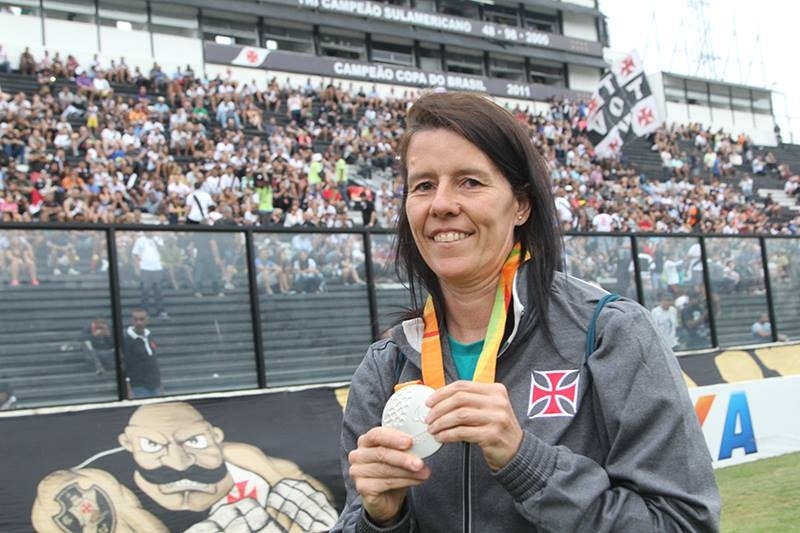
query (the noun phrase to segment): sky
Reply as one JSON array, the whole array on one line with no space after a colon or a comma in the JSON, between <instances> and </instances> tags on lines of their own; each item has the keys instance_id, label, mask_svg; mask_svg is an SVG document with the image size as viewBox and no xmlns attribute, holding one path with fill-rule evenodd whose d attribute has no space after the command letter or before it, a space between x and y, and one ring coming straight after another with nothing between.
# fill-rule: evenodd
<instances>
[{"instance_id":1,"label":"sky","mask_svg":"<svg viewBox=\"0 0 800 533\"><path fill-rule=\"evenodd\" d=\"M797 22L800 18L800 2L790 0L599 0L600 11L606 16L612 52L623 54L635 49L643 62L647 74L663 71L769 89L773 91L773 109L786 141L800 144L800 70L797 66L795 47L800 29ZM613 53L606 59L615 60Z\"/></svg>"}]
</instances>

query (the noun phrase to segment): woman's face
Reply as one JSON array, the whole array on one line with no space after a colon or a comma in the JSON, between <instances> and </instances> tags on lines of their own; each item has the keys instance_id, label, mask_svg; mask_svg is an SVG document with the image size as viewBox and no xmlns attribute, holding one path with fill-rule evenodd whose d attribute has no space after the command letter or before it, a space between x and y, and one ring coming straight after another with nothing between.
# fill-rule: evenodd
<instances>
[{"instance_id":1,"label":"woman's face","mask_svg":"<svg viewBox=\"0 0 800 533\"><path fill-rule=\"evenodd\" d=\"M407 214L413 237L422 257L443 284L467 288L495 282L504 262L514 243L513 229L526 221L529 214L529 203L514 196L509 181L480 149L459 135L443 128L416 133L409 144L407 157L408 179Z\"/></svg>"}]
</instances>

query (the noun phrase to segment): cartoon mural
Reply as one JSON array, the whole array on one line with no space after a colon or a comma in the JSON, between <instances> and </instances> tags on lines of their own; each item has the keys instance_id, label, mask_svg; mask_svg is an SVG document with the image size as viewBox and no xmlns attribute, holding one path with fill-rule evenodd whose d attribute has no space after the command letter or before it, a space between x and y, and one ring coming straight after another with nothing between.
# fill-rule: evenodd
<instances>
[{"instance_id":1,"label":"cartoon mural","mask_svg":"<svg viewBox=\"0 0 800 533\"><path fill-rule=\"evenodd\" d=\"M225 442L223 430L208 423L195 408L185 403L143 405L137 409L118 438L121 447L100 453L73 469L55 471L40 482L32 514L33 525L38 532L121 531L188 531L192 532L225 531L325 531L333 525L337 516L328 491L315 479L306 475L292 462L265 456L258 448L247 444ZM113 476L100 467L105 457L124 453L130 460L129 471ZM132 482L145 496L139 499L126 485Z\"/></svg>"},{"instance_id":2,"label":"cartoon mural","mask_svg":"<svg viewBox=\"0 0 800 533\"><path fill-rule=\"evenodd\" d=\"M293 533L327 531L335 522L338 514L332 492L316 478L306 473L293 461L267 455L256 445L228 441L222 428L209 422L194 406L183 402L144 404L135 409L124 427L116 428L118 446L95 453L76 466L51 472L39 481L31 513L31 523L38 533L119 532L184 532L188 533L235 532ZM331 407L340 408L332 397ZM333 448L329 458L334 460L336 452Z\"/></svg>"},{"instance_id":3,"label":"cartoon mural","mask_svg":"<svg viewBox=\"0 0 800 533\"><path fill-rule=\"evenodd\" d=\"M800 374L800 343L772 345L732 350L717 350L679 356L678 360L684 374L684 378L689 388L724 383L733 383L777 377L786 377Z\"/></svg>"}]
</instances>

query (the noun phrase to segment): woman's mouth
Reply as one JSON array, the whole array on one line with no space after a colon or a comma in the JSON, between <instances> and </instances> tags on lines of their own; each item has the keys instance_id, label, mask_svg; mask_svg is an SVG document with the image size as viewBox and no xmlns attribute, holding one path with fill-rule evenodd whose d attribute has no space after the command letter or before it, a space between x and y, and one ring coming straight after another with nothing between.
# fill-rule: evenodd
<instances>
[{"instance_id":1,"label":"woman's mouth","mask_svg":"<svg viewBox=\"0 0 800 533\"><path fill-rule=\"evenodd\" d=\"M462 240L468 238L469 234L461 232L444 232L433 235L433 240L436 242L453 242Z\"/></svg>"}]
</instances>

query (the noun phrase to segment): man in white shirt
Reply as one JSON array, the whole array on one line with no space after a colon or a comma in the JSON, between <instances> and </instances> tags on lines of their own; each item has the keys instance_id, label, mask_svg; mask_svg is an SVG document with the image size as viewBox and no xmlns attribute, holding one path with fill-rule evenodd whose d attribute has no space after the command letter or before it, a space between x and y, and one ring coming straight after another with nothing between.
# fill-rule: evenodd
<instances>
[{"instance_id":1,"label":"man in white shirt","mask_svg":"<svg viewBox=\"0 0 800 533\"><path fill-rule=\"evenodd\" d=\"M102 98L106 98L113 95L113 90L105 76L105 72L101 70L98 70L95 77L92 82L94 94L98 95Z\"/></svg>"},{"instance_id":2,"label":"man in white shirt","mask_svg":"<svg viewBox=\"0 0 800 533\"><path fill-rule=\"evenodd\" d=\"M593 217L592 221L592 225L597 232L611 232L613 229L613 225L614 221L612 216L606 212L605 206L601 206L598 213Z\"/></svg>"},{"instance_id":3,"label":"man in white shirt","mask_svg":"<svg viewBox=\"0 0 800 533\"><path fill-rule=\"evenodd\" d=\"M185 205L187 209L185 224L203 224L207 219L209 212L209 207L215 204L209 193L202 189L203 180L199 180L195 182L195 190L187 196Z\"/></svg>"},{"instance_id":4,"label":"man in white shirt","mask_svg":"<svg viewBox=\"0 0 800 533\"><path fill-rule=\"evenodd\" d=\"M149 295L152 290L157 316L162 319L170 318L164 307L161 286L163 275L163 267L159 247L162 243L161 238L142 231L134 243L132 254L134 261L134 266L140 278L141 300L141 307L145 310L149 310Z\"/></svg>"},{"instance_id":5,"label":"man in white shirt","mask_svg":"<svg viewBox=\"0 0 800 533\"><path fill-rule=\"evenodd\" d=\"M560 189L556 192L555 199L555 205L558 217L563 229L567 231L572 229L573 214L571 206L569 201L566 197L564 190ZM568 190L572 191L572 186L568 184Z\"/></svg>"},{"instance_id":6,"label":"man in white shirt","mask_svg":"<svg viewBox=\"0 0 800 533\"><path fill-rule=\"evenodd\" d=\"M678 314L677 309L673 304L672 298L669 293L664 292L660 299L660 304L651 310L651 314L654 322L658 330L668 345L674 349L678 344L677 330L678 320Z\"/></svg>"}]
</instances>

